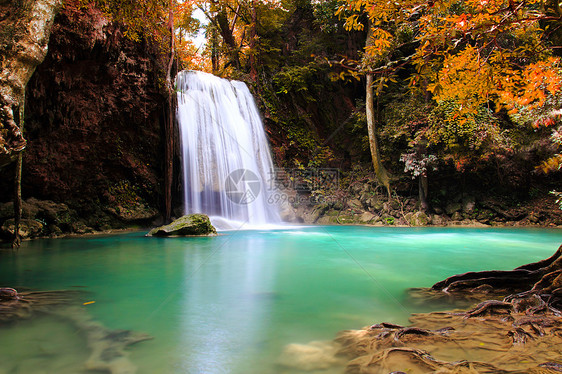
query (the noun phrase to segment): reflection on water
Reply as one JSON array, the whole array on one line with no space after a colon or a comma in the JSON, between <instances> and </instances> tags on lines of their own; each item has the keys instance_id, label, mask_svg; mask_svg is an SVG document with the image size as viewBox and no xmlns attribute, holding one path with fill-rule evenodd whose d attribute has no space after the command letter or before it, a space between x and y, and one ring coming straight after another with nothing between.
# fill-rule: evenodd
<instances>
[{"instance_id":1,"label":"reflection on water","mask_svg":"<svg viewBox=\"0 0 562 374\"><path fill-rule=\"evenodd\" d=\"M96 302L82 308L109 328L139 331L151 335L154 339L129 347L130 359L138 368L138 373L291 373L290 369L280 366L281 355L289 344L304 345L314 353L312 341L331 340L339 330L360 327L382 321L405 324L410 313L425 311L432 307L408 303L405 290L411 287L428 286L450 275L471 270L506 269L550 256L562 240L562 230L456 229L429 228L425 229L324 226L267 231L230 231L214 238L149 238L136 234L76 239L42 240L25 243L18 254L0 253L0 286L22 286L41 289L80 289L88 292L88 298ZM80 334L63 321L45 317L24 322L0 331L0 373L78 373L90 351Z\"/></svg>"}]
</instances>

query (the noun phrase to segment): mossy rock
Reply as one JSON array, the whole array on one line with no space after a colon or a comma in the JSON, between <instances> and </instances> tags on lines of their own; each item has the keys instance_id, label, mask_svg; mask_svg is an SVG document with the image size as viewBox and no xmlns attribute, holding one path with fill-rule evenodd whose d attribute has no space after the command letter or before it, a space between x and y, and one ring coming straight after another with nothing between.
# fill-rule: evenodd
<instances>
[{"instance_id":1,"label":"mossy rock","mask_svg":"<svg viewBox=\"0 0 562 374\"><path fill-rule=\"evenodd\" d=\"M20 237L24 239L39 236L42 232L44 225L40 222L35 220L29 219L21 219L19 227L19 233ZM15 231L15 221L13 218L5 221L0 230L3 235L8 238L13 236Z\"/></svg>"},{"instance_id":2,"label":"mossy rock","mask_svg":"<svg viewBox=\"0 0 562 374\"><path fill-rule=\"evenodd\" d=\"M426 214L423 212L419 211L417 212L410 212L405 215L405 217L409 224L413 226L425 226L431 223L431 218Z\"/></svg>"},{"instance_id":3,"label":"mossy rock","mask_svg":"<svg viewBox=\"0 0 562 374\"><path fill-rule=\"evenodd\" d=\"M208 216L201 214L190 214L181 217L169 224L152 229L146 236L159 236L163 237L170 236L213 236L217 234L215 229L212 225Z\"/></svg>"}]
</instances>

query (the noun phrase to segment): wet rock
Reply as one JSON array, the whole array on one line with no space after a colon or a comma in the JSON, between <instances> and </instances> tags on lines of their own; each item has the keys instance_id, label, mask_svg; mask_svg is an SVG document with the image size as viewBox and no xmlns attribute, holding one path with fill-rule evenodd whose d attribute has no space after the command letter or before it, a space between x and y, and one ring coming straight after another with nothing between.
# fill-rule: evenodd
<instances>
[{"instance_id":1,"label":"wet rock","mask_svg":"<svg viewBox=\"0 0 562 374\"><path fill-rule=\"evenodd\" d=\"M49 232L49 236L54 237L60 236L64 233L62 231L57 225L51 224L47 226L47 231Z\"/></svg>"},{"instance_id":2,"label":"wet rock","mask_svg":"<svg viewBox=\"0 0 562 374\"><path fill-rule=\"evenodd\" d=\"M488 209L482 209L478 214L476 218L479 221L485 223L489 222L491 219L495 217L495 213L492 210Z\"/></svg>"},{"instance_id":3,"label":"wet rock","mask_svg":"<svg viewBox=\"0 0 562 374\"><path fill-rule=\"evenodd\" d=\"M42 233L44 225L40 222L36 220L30 219L22 219L20 222L19 231L20 237L24 239L38 236ZM13 218L5 221L1 228L2 234L7 237L13 237L15 230L15 221Z\"/></svg>"},{"instance_id":4,"label":"wet rock","mask_svg":"<svg viewBox=\"0 0 562 374\"><path fill-rule=\"evenodd\" d=\"M31 204L28 204L26 201L22 201L22 218L32 219L36 218L39 211L37 207ZM1 205L0 208L0 219L8 219L14 217L14 211L13 202L8 202Z\"/></svg>"},{"instance_id":5,"label":"wet rock","mask_svg":"<svg viewBox=\"0 0 562 374\"><path fill-rule=\"evenodd\" d=\"M48 200L39 200L35 198L30 198L22 202L22 218L32 220L37 219L46 223L57 223L68 218L64 215L68 213L69 209L67 205L63 203L58 203ZM0 221L12 218L14 217L14 213L13 202L8 202L0 205Z\"/></svg>"},{"instance_id":6,"label":"wet rock","mask_svg":"<svg viewBox=\"0 0 562 374\"><path fill-rule=\"evenodd\" d=\"M489 227L489 225L480 222L476 220L465 220L465 222L469 222L466 224L475 227Z\"/></svg>"},{"instance_id":7,"label":"wet rock","mask_svg":"<svg viewBox=\"0 0 562 374\"><path fill-rule=\"evenodd\" d=\"M325 225L330 224L337 223L336 218L335 216L330 216L326 215L321 217L315 222L320 225Z\"/></svg>"},{"instance_id":8,"label":"wet rock","mask_svg":"<svg viewBox=\"0 0 562 374\"><path fill-rule=\"evenodd\" d=\"M84 234L93 232L93 229L89 227L82 221L71 222L71 228L72 232L79 234Z\"/></svg>"},{"instance_id":9,"label":"wet rock","mask_svg":"<svg viewBox=\"0 0 562 374\"><path fill-rule=\"evenodd\" d=\"M375 215L370 212L365 212L361 215L360 220L363 222L370 222L376 218L376 215Z\"/></svg>"},{"instance_id":10,"label":"wet rock","mask_svg":"<svg viewBox=\"0 0 562 374\"><path fill-rule=\"evenodd\" d=\"M56 203L50 200L39 200L35 198L28 198L23 204L23 211L28 210L30 215L28 218L32 218L30 213L35 213L34 217L37 216L41 217L47 220L55 222L60 219L63 213L70 211L67 205L63 203Z\"/></svg>"},{"instance_id":11,"label":"wet rock","mask_svg":"<svg viewBox=\"0 0 562 374\"><path fill-rule=\"evenodd\" d=\"M392 210L396 210L401 209L401 205L399 201L394 199L390 201L390 207Z\"/></svg>"},{"instance_id":12,"label":"wet rock","mask_svg":"<svg viewBox=\"0 0 562 374\"><path fill-rule=\"evenodd\" d=\"M443 216L436 214L435 213L432 217L432 221L433 225L436 225L441 226L446 224L446 220Z\"/></svg>"},{"instance_id":13,"label":"wet rock","mask_svg":"<svg viewBox=\"0 0 562 374\"><path fill-rule=\"evenodd\" d=\"M203 214L190 214L179 218L171 223L170 224L152 229L146 236L210 236L216 235L216 230L212 225L209 219L209 217Z\"/></svg>"},{"instance_id":14,"label":"wet rock","mask_svg":"<svg viewBox=\"0 0 562 374\"><path fill-rule=\"evenodd\" d=\"M431 223L431 218L426 214L424 212L418 211L419 212L412 213L409 219L407 214L406 217L407 218L410 225L415 226L425 226Z\"/></svg>"},{"instance_id":15,"label":"wet rock","mask_svg":"<svg viewBox=\"0 0 562 374\"><path fill-rule=\"evenodd\" d=\"M361 193L361 194L359 199L363 205L367 205L367 203L371 196L370 193L366 192Z\"/></svg>"},{"instance_id":16,"label":"wet rock","mask_svg":"<svg viewBox=\"0 0 562 374\"><path fill-rule=\"evenodd\" d=\"M287 222L297 223L298 222L298 218L295 209L289 204L282 204L280 208L280 214L282 221Z\"/></svg>"},{"instance_id":17,"label":"wet rock","mask_svg":"<svg viewBox=\"0 0 562 374\"><path fill-rule=\"evenodd\" d=\"M367 203L366 203L368 207L373 208L377 205L377 199L374 197L370 197L367 201Z\"/></svg>"},{"instance_id":18,"label":"wet rock","mask_svg":"<svg viewBox=\"0 0 562 374\"><path fill-rule=\"evenodd\" d=\"M320 204L311 208L305 205L300 205L297 209L295 213L297 220L306 223L315 223L327 212L328 208L328 204Z\"/></svg>"},{"instance_id":19,"label":"wet rock","mask_svg":"<svg viewBox=\"0 0 562 374\"><path fill-rule=\"evenodd\" d=\"M462 199L462 211L465 213L471 214L474 210L476 205L475 198L472 196L467 196Z\"/></svg>"},{"instance_id":20,"label":"wet rock","mask_svg":"<svg viewBox=\"0 0 562 374\"><path fill-rule=\"evenodd\" d=\"M348 203L349 207L353 209L363 209L363 205L360 200L356 199L352 199L348 201Z\"/></svg>"},{"instance_id":21,"label":"wet rock","mask_svg":"<svg viewBox=\"0 0 562 374\"><path fill-rule=\"evenodd\" d=\"M532 223L538 223L540 219L539 218L536 214L532 212L527 216L527 220Z\"/></svg>"},{"instance_id":22,"label":"wet rock","mask_svg":"<svg viewBox=\"0 0 562 374\"><path fill-rule=\"evenodd\" d=\"M450 203L445 207L445 211L447 214L447 215L451 216L455 213L460 211L462 209L462 205L459 203Z\"/></svg>"},{"instance_id":23,"label":"wet rock","mask_svg":"<svg viewBox=\"0 0 562 374\"><path fill-rule=\"evenodd\" d=\"M451 219L454 221L459 221L463 220L463 218L462 214L458 211L457 211L452 214Z\"/></svg>"}]
</instances>

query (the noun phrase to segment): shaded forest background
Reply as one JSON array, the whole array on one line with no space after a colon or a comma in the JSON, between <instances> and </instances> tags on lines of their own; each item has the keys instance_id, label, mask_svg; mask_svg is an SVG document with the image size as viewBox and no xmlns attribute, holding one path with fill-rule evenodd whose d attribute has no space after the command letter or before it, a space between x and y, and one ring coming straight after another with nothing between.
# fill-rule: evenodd
<instances>
[{"instance_id":1,"label":"shaded forest background","mask_svg":"<svg viewBox=\"0 0 562 374\"><path fill-rule=\"evenodd\" d=\"M527 224L562 225L552 191L560 188L559 162L560 116L554 112L561 97L552 94L540 111L529 111L518 116L486 102L465 118L462 101L433 99L438 92L411 88L413 78L420 75L416 65L406 60L416 49L415 28L386 25L395 38L391 49L365 69L367 30L348 30L346 15L336 15L342 4L336 1L293 0L280 2L260 2L212 1L203 8L211 21L204 26L192 14L198 3L176 3L174 9L176 47L172 70L201 69L248 83L262 111L276 166L299 170L340 169L342 173L338 186L318 184L302 175L310 210L322 202L322 197L333 197L330 209L353 210L353 199L364 205L357 211L392 209L359 200L359 195L367 193L386 203L385 193L373 172L365 108L365 71L384 72L376 77L375 113L381 160L390 176L393 197L408 210L447 215L446 208L469 197L480 210L511 212L495 222L522 221ZM156 1L126 2L67 0L55 20L47 56L30 80L26 90L25 133L28 143L23 158L22 194L24 199L24 218L42 222L42 234L78 233L135 225L148 225L160 217L165 198L165 130L167 99L166 75L170 58L169 3ZM1 170L0 193L0 221L12 216L13 164ZM204 27L208 44L199 50L188 38ZM174 178L172 204L181 215L181 183ZM176 143L174 175L179 175L179 156ZM368 15L359 14L356 21L367 24ZM46 208L44 200L54 202Z\"/></svg>"}]
</instances>

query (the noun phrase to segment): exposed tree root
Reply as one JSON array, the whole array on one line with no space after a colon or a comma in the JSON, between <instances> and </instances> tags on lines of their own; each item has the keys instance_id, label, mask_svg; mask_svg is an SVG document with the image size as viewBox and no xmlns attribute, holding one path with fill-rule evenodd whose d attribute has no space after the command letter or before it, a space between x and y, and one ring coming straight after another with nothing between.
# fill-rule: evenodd
<instances>
[{"instance_id":1,"label":"exposed tree root","mask_svg":"<svg viewBox=\"0 0 562 374\"><path fill-rule=\"evenodd\" d=\"M70 291L66 290L58 291L30 291L18 292L11 288L0 288L0 324L14 322L21 319L30 318L33 314L49 312L52 308L69 304L76 301L79 295L79 291Z\"/></svg>"},{"instance_id":2,"label":"exposed tree root","mask_svg":"<svg viewBox=\"0 0 562 374\"><path fill-rule=\"evenodd\" d=\"M446 279L433 285L431 289L453 295L456 293L482 293L483 290L490 291L491 286L495 293L506 295L527 292L531 292L535 294L550 295L549 305L556 307L562 306L562 245L554 255L544 260L537 262L521 266L511 271L493 271L471 272L453 276Z\"/></svg>"},{"instance_id":3,"label":"exposed tree root","mask_svg":"<svg viewBox=\"0 0 562 374\"><path fill-rule=\"evenodd\" d=\"M466 318L485 315L488 314L492 315L501 314L508 314L513 309L513 305L510 303L494 300L489 300L479 304L474 308L464 313Z\"/></svg>"},{"instance_id":4,"label":"exposed tree root","mask_svg":"<svg viewBox=\"0 0 562 374\"><path fill-rule=\"evenodd\" d=\"M414 294L439 298L483 300L492 295L504 300L485 300L469 310L420 314L414 314L410 319L412 326L408 327L387 323L376 324L361 330L343 331L335 341L342 346L338 354L349 358L345 373L360 373L385 374L392 373L528 373L541 374L562 372L562 318L560 310L562 305L562 245L553 256L545 260L519 267L511 271L492 271L467 273L451 277L434 285L431 290L417 289Z\"/></svg>"}]
</instances>

